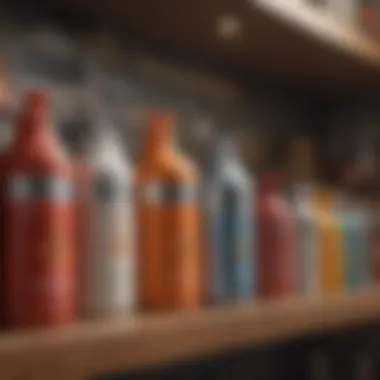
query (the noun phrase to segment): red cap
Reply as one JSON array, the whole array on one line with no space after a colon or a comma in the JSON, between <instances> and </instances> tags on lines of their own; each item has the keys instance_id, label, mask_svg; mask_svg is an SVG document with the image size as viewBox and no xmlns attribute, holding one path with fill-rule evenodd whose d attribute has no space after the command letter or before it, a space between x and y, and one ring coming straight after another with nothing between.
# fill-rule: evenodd
<instances>
[{"instance_id":1,"label":"red cap","mask_svg":"<svg viewBox=\"0 0 380 380\"><path fill-rule=\"evenodd\" d=\"M21 109L21 113L22 117L27 118L39 119L44 118L48 108L48 96L45 90L39 89L35 89L33 90L29 90L25 95Z\"/></svg>"},{"instance_id":2,"label":"red cap","mask_svg":"<svg viewBox=\"0 0 380 380\"><path fill-rule=\"evenodd\" d=\"M270 173L269 173L261 175L258 179L257 183L257 187L258 193L264 195L268 193L278 192L281 191L283 184L283 177L280 173L274 172Z\"/></svg>"}]
</instances>

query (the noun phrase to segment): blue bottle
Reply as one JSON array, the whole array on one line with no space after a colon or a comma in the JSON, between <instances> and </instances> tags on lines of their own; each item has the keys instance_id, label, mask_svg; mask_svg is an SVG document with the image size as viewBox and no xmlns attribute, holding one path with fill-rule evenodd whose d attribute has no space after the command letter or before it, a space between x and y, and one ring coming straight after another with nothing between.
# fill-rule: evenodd
<instances>
[{"instance_id":1,"label":"blue bottle","mask_svg":"<svg viewBox=\"0 0 380 380\"><path fill-rule=\"evenodd\" d=\"M364 286L370 282L370 252L369 229L370 227L369 214L365 207L361 205L352 205L338 211L338 214L343 234L343 239L345 260L345 285L348 290L354 290Z\"/></svg>"},{"instance_id":2,"label":"blue bottle","mask_svg":"<svg viewBox=\"0 0 380 380\"><path fill-rule=\"evenodd\" d=\"M208 243L209 271L211 278L209 282L209 295L211 302L219 302L243 299L250 299L254 293L255 287L255 269L253 213L253 191L250 177L240 162L234 138L227 136L221 139L213 152L209 167L206 173L205 186L205 204L208 234L207 239Z\"/></svg>"}]
</instances>

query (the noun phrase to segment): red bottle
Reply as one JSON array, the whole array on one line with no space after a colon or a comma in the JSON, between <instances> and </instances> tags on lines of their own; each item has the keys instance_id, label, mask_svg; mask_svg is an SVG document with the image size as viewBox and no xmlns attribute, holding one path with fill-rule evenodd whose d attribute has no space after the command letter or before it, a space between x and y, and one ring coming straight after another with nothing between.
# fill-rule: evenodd
<instances>
[{"instance_id":1,"label":"red bottle","mask_svg":"<svg viewBox=\"0 0 380 380\"><path fill-rule=\"evenodd\" d=\"M295 293L297 285L297 259L295 245L295 230L293 224L292 217L286 203L282 198L280 192L282 183L279 175L275 174L267 174L258 179L257 217L258 239L259 295L265 297L279 297L289 295Z\"/></svg>"},{"instance_id":2,"label":"red bottle","mask_svg":"<svg viewBox=\"0 0 380 380\"><path fill-rule=\"evenodd\" d=\"M68 322L74 319L76 308L76 247L75 234L76 205L74 197L74 179L72 166L60 146L52 129L48 113L47 97L43 91L30 91L26 96L17 122L15 139L6 158L4 168L4 246L5 314L8 323L14 326L54 325Z\"/></svg>"}]
</instances>

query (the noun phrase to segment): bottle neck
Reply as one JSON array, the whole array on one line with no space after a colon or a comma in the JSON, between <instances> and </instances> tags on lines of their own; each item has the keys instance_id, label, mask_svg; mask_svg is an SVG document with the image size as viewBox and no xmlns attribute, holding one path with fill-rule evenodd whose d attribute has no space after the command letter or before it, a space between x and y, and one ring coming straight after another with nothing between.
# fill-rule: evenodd
<instances>
[{"instance_id":1,"label":"bottle neck","mask_svg":"<svg viewBox=\"0 0 380 380\"><path fill-rule=\"evenodd\" d=\"M145 145L142 153L144 160L149 160L155 157L165 151L170 151L174 149L173 133L173 129L171 125L165 124L153 124L149 126L145 141Z\"/></svg>"},{"instance_id":2,"label":"bottle neck","mask_svg":"<svg viewBox=\"0 0 380 380\"><path fill-rule=\"evenodd\" d=\"M14 143L16 148L24 146L27 144L49 143L54 143L54 136L52 132L50 119L48 109L47 98L44 92L35 90L27 93L17 120L16 127L16 133Z\"/></svg>"},{"instance_id":3,"label":"bottle neck","mask_svg":"<svg viewBox=\"0 0 380 380\"><path fill-rule=\"evenodd\" d=\"M218 168L218 167L222 166L226 163L239 163L240 161L237 147L235 142L233 138L227 137L223 137L219 142L213 150L210 158L209 163L210 169Z\"/></svg>"},{"instance_id":4,"label":"bottle neck","mask_svg":"<svg viewBox=\"0 0 380 380\"><path fill-rule=\"evenodd\" d=\"M39 141L50 141L54 140L52 130L50 126L50 122L45 117L41 118L35 118L25 117L21 116L18 122L16 135L15 140L16 145L24 144L30 141L35 143Z\"/></svg>"},{"instance_id":5,"label":"bottle neck","mask_svg":"<svg viewBox=\"0 0 380 380\"><path fill-rule=\"evenodd\" d=\"M257 191L259 196L264 197L270 196L279 195L281 194L282 186L283 184L281 175L280 175L276 173L266 174L261 176L258 181L257 186Z\"/></svg>"}]
</instances>

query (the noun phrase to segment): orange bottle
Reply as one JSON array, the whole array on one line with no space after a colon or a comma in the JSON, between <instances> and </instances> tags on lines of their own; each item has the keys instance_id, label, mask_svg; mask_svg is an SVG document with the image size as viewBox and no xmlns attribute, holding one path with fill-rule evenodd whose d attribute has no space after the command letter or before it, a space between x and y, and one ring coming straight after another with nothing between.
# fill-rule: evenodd
<instances>
[{"instance_id":1,"label":"orange bottle","mask_svg":"<svg viewBox=\"0 0 380 380\"><path fill-rule=\"evenodd\" d=\"M322 187L315 190L314 204L316 216L317 253L319 266L321 292L325 294L331 294L343 290L344 286L344 260L343 237L338 218L334 216L332 204L332 194L330 190Z\"/></svg>"},{"instance_id":2,"label":"orange bottle","mask_svg":"<svg viewBox=\"0 0 380 380\"><path fill-rule=\"evenodd\" d=\"M197 192L198 182L195 167L176 148L173 141L173 116L164 113L154 112L149 115L147 134L143 150L137 170L137 184L138 188L137 203L138 256L140 300L143 307L151 309L184 309L195 308L200 304L201 296L201 267L200 244L199 209L197 198Z\"/></svg>"},{"instance_id":3,"label":"orange bottle","mask_svg":"<svg viewBox=\"0 0 380 380\"><path fill-rule=\"evenodd\" d=\"M76 310L76 251L75 230L76 204L74 198L74 183L72 166L56 139L51 127L48 115L47 95L40 91L31 91L27 94L19 116L15 139L5 160L3 173L4 199L3 221L4 237L5 312L8 323L14 326L52 325L70 322L74 319Z\"/></svg>"}]
</instances>

